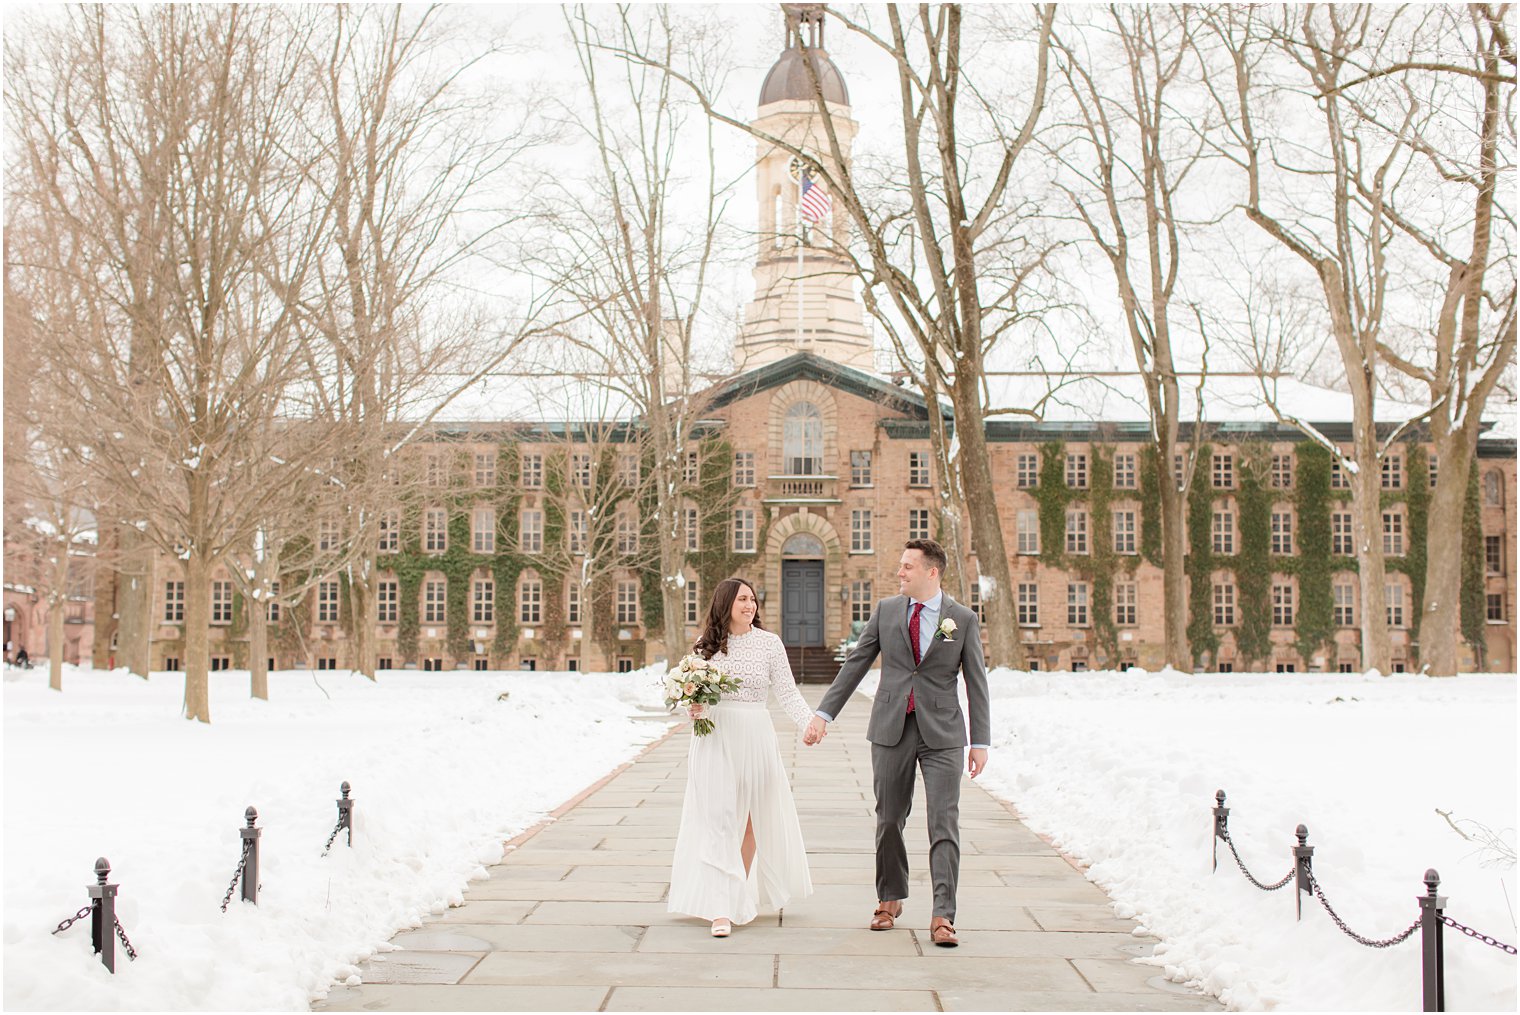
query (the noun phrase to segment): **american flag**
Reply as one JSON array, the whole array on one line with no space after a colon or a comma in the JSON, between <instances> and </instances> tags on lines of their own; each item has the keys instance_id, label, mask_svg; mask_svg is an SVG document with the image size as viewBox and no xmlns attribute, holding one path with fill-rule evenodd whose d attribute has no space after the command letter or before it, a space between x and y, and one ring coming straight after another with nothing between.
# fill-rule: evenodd
<instances>
[{"instance_id":1,"label":"american flag","mask_svg":"<svg viewBox=\"0 0 1520 1015\"><path fill-rule=\"evenodd\" d=\"M799 205L799 211L802 218L811 223L818 223L829 215L831 208L831 200L824 187L813 182L808 174L804 173L801 182L801 197Z\"/></svg>"}]
</instances>

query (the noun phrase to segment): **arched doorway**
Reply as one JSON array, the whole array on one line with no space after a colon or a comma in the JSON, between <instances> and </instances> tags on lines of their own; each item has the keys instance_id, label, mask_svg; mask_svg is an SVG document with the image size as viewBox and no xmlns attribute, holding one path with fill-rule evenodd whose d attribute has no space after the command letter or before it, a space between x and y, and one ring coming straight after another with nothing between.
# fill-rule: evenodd
<instances>
[{"instance_id":1,"label":"arched doorway","mask_svg":"<svg viewBox=\"0 0 1520 1015\"><path fill-rule=\"evenodd\" d=\"M824 570L825 547L821 538L811 532L797 532L790 536L783 545L781 553L782 618L781 633L784 644L791 649L824 646L825 619L824 610Z\"/></svg>"}]
</instances>

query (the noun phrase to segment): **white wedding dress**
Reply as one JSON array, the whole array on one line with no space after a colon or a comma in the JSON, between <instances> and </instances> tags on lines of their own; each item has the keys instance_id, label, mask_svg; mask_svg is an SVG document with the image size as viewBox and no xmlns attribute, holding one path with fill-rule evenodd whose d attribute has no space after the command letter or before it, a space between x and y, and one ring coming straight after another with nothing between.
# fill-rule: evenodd
<instances>
[{"instance_id":1,"label":"white wedding dress","mask_svg":"<svg viewBox=\"0 0 1520 1015\"><path fill-rule=\"evenodd\" d=\"M708 710L716 728L706 737L691 736L687 782L671 873L668 910L708 920L728 918L737 926L753 921L760 907L776 909L813 892L806 854L787 773L782 763L767 700L773 690L786 713L801 729L809 723L813 713L797 689L781 639L770 631L754 628L742 635L729 635L728 651L716 654L711 662L742 682L742 689ZM752 822L757 851L747 877L740 852L747 818Z\"/></svg>"}]
</instances>

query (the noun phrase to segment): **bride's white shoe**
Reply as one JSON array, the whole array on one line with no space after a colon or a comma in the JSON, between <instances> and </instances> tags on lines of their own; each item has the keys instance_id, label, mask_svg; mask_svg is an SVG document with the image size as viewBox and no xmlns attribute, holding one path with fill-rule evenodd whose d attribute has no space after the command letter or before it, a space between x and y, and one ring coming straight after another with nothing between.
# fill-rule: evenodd
<instances>
[{"instance_id":1,"label":"bride's white shoe","mask_svg":"<svg viewBox=\"0 0 1520 1015\"><path fill-rule=\"evenodd\" d=\"M730 936L732 929L732 924L730 920L723 918L712 921L711 932L711 936L718 938L722 938Z\"/></svg>"}]
</instances>

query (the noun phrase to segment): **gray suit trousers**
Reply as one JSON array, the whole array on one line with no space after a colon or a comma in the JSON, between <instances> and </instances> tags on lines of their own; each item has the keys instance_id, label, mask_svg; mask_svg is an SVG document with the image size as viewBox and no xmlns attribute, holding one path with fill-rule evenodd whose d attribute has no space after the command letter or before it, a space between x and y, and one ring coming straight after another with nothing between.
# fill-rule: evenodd
<instances>
[{"instance_id":1,"label":"gray suit trousers","mask_svg":"<svg viewBox=\"0 0 1520 1015\"><path fill-rule=\"evenodd\" d=\"M933 886L933 916L942 916L954 923L960 851L958 832L963 747L937 749L926 746L920 734L915 712L907 715L901 740L891 747L872 743L873 782L876 800L876 874L877 898L883 901L903 900L909 896L909 866L903 831L913 803L915 768L921 770L925 786L931 879Z\"/></svg>"}]
</instances>

